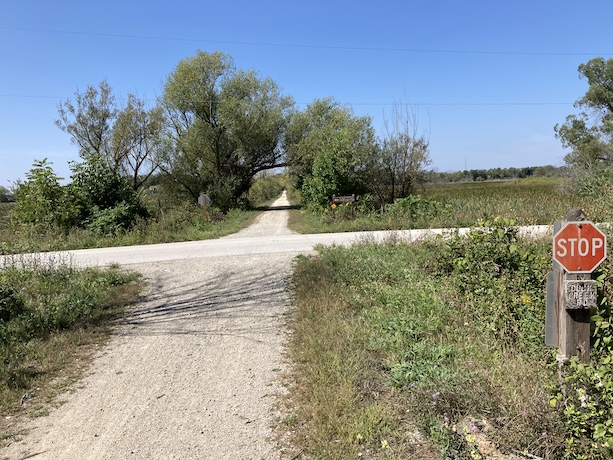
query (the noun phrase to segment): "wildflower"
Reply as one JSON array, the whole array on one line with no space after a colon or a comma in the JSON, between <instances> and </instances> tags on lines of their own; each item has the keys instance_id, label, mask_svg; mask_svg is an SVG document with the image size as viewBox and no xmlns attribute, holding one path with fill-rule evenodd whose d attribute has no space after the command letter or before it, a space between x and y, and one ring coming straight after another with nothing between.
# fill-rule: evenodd
<instances>
[{"instance_id":1,"label":"wildflower","mask_svg":"<svg viewBox=\"0 0 613 460\"><path fill-rule=\"evenodd\" d=\"M440 396L440 392L434 392L436 393L432 394L432 398L436 399L437 398Z\"/></svg>"},{"instance_id":2,"label":"wildflower","mask_svg":"<svg viewBox=\"0 0 613 460\"><path fill-rule=\"evenodd\" d=\"M477 426L472 422L471 422L468 427L471 431L476 432L480 431L479 430L478 426Z\"/></svg>"},{"instance_id":3,"label":"wildflower","mask_svg":"<svg viewBox=\"0 0 613 460\"><path fill-rule=\"evenodd\" d=\"M440 429L446 428L448 427L449 419L446 415L443 419L443 421L440 425Z\"/></svg>"}]
</instances>

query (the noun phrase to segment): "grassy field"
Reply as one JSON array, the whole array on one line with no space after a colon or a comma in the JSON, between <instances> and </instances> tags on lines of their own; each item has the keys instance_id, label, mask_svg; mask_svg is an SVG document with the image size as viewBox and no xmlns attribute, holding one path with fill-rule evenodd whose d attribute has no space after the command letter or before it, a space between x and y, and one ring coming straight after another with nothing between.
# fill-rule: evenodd
<instances>
[{"instance_id":1,"label":"grassy field","mask_svg":"<svg viewBox=\"0 0 613 460\"><path fill-rule=\"evenodd\" d=\"M595 207L592 200L567 191L563 180L556 178L544 178L507 181L477 182L445 184L427 184L417 197L409 197L376 212L364 210L358 201L352 210L350 205L342 205L335 210L329 209L324 214L313 214L303 210L293 210L290 219L290 228L302 233L313 233L370 230L384 230L418 228L470 227L475 225L479 220L497 216L512 219L519 225L551 224L562 217L570 209L577 207L583 208L593 220L599 221L603 210Z\"/></svg>"},{"instance_id":2,"label":"grassy field","mask_svg":"<svg viewBox=\"0 0 613 460\"><path fill-rule=\"evenodd\" d=\"M555 350L544 346L545 282L551 263L551 240L523 240L518 238L515 224L552 224L572 208L581 206L594 221L610 216L610 205L565 192L560 179L428 185L419 198L406 199L378 213L361 213L357 204L352 217L348 208L321 216L294 209L289 224L302 232L421 227L469 227L478 224L483 230L464 236L407 245L394 240L384 245L361 244L350 248L320 248L316 256L299 258L293 277L294 309L290 325L292 331L289 352L295 367L290 377L286 426L291 431L297 459L488 459L497 458L572 459L607 459L613 457L613 316L613 264L607 260L595 275L600 285L600 305L593 318L594 331L590 365L567 362L562 366L555 359Z\"/></svg>"},{"instance_id":3,"label":"grassy field","mask_svg":"<svg viewBox=\"0 0 613 460\"><path fill-rule=\"evenodd\" d=\"M365 244L347 248L321 248L317 256L299 258L294 275L294 304L289 351L295 369L288 385L288 415L284 422L293 435L297 459L473 459L506 458L499 455L521 454L519 458L559 459L564 458L607 459L613 450L595 441L595 419L612 420L613 415L609 391L603 396L593 375L602 375L607 353L594 352L592 378L565 387L558 406L550 402L560 379L552 350L544 346L545 275L551 264L550 241L524 241L517 238L514 230L498 223L489 231L471 236L410 245L394 242L381 246ZM599 409L588 415L578 395L592 396Z\"/></svg>"},{"instance_id":4,"label":"grassy field","mask_svg":"<svg viewBox=\"0 0 613 460\"><path fill-rule=\"evenodd\" d=\"M490 216L500 216L513 219L520 225L533 225L550 224L559 219L570 209L576 207L585 208L589 215L591 200L569 191L566 187L563 179L555 178L539 178L508 181L475 182L450 184L426 185L423 192L425 198L439 201L451 207L453 220L457 226L467 227L473 225L478 219ZM593 216L594 220L599 216Z\"/></svg>"},{"instance_id":5,"label":"grassy field","mask_svg":"<svg viewBox=\"0 0 613 460\"><path fill-rule=\"evenodd\" d=\"M5 209L3 227L2 208L0 205L0 254L8 254L104 247L202 240L216 238L236 232L250 225L257 215L257 211L233 211L223 216L210 215L204 218L201 209L193 205L184 205L169 209L150 220L138 222L132 229L114 236L104 236L90 230L75 228L68 231L57 228L42 228L35 226L8 226L8 214Z\"/></svg>"}]
</instances>

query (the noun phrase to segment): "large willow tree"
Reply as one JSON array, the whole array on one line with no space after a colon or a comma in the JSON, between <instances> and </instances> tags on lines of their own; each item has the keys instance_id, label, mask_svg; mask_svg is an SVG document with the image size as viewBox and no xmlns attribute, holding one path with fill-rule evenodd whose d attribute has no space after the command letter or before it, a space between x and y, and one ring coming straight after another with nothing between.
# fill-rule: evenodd
<instances>
[{"instance_id":1,"label":"large willow tree","mask_svg":"<svg viewBox=\"0 0 613 460\"><path fill-rule=\"evenodd\" d=\"M174 141L172 149L168 150L161 166L171 180L195 200L202 191L210 195L215 205L225 210L237 205L249 189L256 174L261 171L283 166L284 161L281 143L284 134L289 111L293 105L291 98L282 96L277 86L270 78L260 79L254 71L237 70L229 56L219 52L209 53L198 51L196 55L182 60L168 77L161 102L166 111L169 134Z\"/></svg>"}]
</instances>

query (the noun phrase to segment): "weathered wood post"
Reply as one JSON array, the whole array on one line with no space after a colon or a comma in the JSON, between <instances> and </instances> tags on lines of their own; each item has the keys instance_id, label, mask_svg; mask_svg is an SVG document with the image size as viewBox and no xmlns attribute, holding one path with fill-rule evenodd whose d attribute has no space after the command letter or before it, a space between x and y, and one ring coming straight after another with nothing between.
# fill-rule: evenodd
<instances>
[{"instance_id":1,"label":"weathered wood post","mask_svg":"<svg viewBox=\"0 0 613 460\"><path fill-rule=\"evenodd\" d=\"M577 208L569 211L562 221L554 222L553 255L553 271L548 274L547 289L546 342L548 346L558 346L561 360L576 356L583 362L589 362L591 308L596 308L597 296L596 281L591 279L591 273L606 257L606 236L589 221L583 211Z\"/></svg>"}]
</instances>

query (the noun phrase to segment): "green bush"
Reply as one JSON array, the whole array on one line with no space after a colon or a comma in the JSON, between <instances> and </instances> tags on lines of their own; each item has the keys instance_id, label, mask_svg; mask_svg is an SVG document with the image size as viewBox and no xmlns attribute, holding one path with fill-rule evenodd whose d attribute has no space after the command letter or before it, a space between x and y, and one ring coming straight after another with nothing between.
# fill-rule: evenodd
<instances>
[{"instance_id":1,"label":"green bush","mask_svg":"<svg viewBox=\"0 0 613 460\"><path fill-rule=\"evenodd\" d=\"M0 284L0 322L7 322L23 313L24 309L24 303L18 292L14 287Z\"/></svg>"},{"instance_id":2,"label":"green bush","mask_svg":"<svg viewBox=\"0 0 613 460\"><path fill-rule=\"evenodd\" d=\"M451 278L453 284L468 304L472 305L471 312L475 319L503 343L521 343L530 350L541 355L540 339L544 330L544 280L551 261L547 246L537 241L520 241L515 223L511 220L497 217L492 220L479 222L477 228L473 228L470 233L447 240L442 244L440 257L426 262L432 272L438 276Z\"/></svg>"},{"instance_id":3,"label":"green bush","mask_svg":"<svg viewBox=\"0 0 613 460\"><path fill-rule=\"evenodd\" d=\"M451 205L444 204L435 200L427 199L419 195L411 195L405 198L396 199L393 204L387 206L385 209L386 214L393 219L405 219L409 221L428 221L436 218L447 217L451 215Z\"/></svg>"},{"instance_id":4,"label":"green bush","mask_svg":"<svg viewBox=\"0 0 613 460\"><path fill-rule=\"evenodd\" d=\"M252 185L248 194L248 199L252 206L257 206L279 197L285 188L288 180L286 175L281 174L273 175L262 174L262 175L254 180Z\"/></svg>"},{"instance_id":5,"label":"green bush","mask_svg":"<svg viewBox=\"0 0 613 460\"><path fill-rule=\"evenodd\" d=\"M58 224L63 220L61 216L63 197L63 190L59 183L61 179L57 176L45 158L44 160L35 162L32 169L26 174L27 180L24 182L19 182L15 191L15 198L17 202L13 210L16 220L21 223L29 225L35 225L45 227Z\"/></svg>"},{"instance_id":6,"label":"green bush","mask_svg":"<svg viewBox=\"0 0 613 460\"><path fill-rule=\"evenodd\" d=\"M90 155L85 163L72 163L72 183L60 187L59 180L46 160L35 162L33 168L27 175L28 181L19 183L15 194L17 201L14 211L17 223L29 225L44 230L55 226L67 231L72 228L89 228L101 235L113 235L130 228L136 220L149 215L142 198L130 185L127 179L110 169L100 157Z\"/></svg>"}]
</instances>

